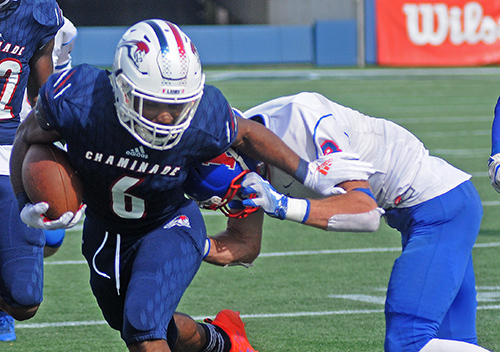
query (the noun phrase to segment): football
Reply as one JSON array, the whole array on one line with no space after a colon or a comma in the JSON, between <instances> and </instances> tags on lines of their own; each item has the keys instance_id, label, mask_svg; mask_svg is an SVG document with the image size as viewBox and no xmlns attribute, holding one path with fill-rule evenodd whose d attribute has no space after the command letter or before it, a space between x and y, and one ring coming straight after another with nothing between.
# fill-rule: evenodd
<instances>
[{"instance_id":1,"label":"football","mask_svg":"<svg viewBox=\"0 0 500 352\"><path fill-rule=\"evenodd\" d=\"M81 181L70 163L66 152L52 144L33 144L29 148L24 159L22 169L22 179L25 190L32 203L47 202L50 207L45 214L46 217L53 220L58 218L68 210L76 214L82 202L82 197L83 189Z\"/></svg>"}]
</instances>

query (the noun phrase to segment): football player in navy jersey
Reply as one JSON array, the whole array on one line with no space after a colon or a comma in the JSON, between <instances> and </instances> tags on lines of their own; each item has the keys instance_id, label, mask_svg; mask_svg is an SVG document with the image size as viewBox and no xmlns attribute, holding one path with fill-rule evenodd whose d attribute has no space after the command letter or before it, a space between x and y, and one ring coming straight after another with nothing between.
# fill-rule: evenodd
<instances>
[{"instance_id":1,"label":"football player in navy jersey","mask_svg":"<svg viewBox=\"0 0 500 352\"><path fill-rule=\"evenodd\" d=\"M28 227L20 221L15 195L12 191L9 179L9 159L16 130L20 122L20 113L26 87L31 102L35 101L40 87L47 79L52 72L52 52L55 34L63 24L62 14L55 0L0 0L0 82L2 94L0 104L0 220L3 225L0 231L0 266L2 274L0 280L0 340L7 341L16 339L13 318L20 320L28 319L35 314L42 300L43 278L43 248L46 238L41 230Z\"/></svg>"},{"instance_id":2,"label":"football player in navy jersey","mask_svg":"<svg viewBox=\"0 0 500 352\"><path fill-rule=\"evenodd\" d=\"M11 158L12 184L20 206L22 220L31 227L46 229L68 228L77 223L84 212L85 206L75 214L69 212L54 220L43 219L49 204L42 202L32 205L26 196L20 175L24 157L30 145L36 143L52 143L61 139L66 140L68 156L83 181L83 197L86 207L82 251L89 265L91 287L104 316L111 327L119 331L130 351L254 351L247 340L243 324L237 312L224 310L206 324L198 324L186 315L174 313L181 298L197 271L206 253L206 229L197 204L185 197L182 186L190 166L200 161L210 160L232 146L255 158L274 165L304 182L309 175L306 163L269 130L255 122L237 117L226 99L217 88L204 84L204 76L195 46L177 26L164 20L145 20L129 28L118 43L112 73L86 65L80 65L58 75L53 75L41 89L36 106L17 131Z\"/></svg>"},{"instance_id":3,"label":"football player in navy jersey","mask_svg":"<svg viewBox=\"0 0 500 352\"><path fill-rule=\"evenodd\" d=\"M77 36L77 29L69 19L63 16L64 24L58 31L54 39L54 46L52 51L53 69L54 67L53 73L59 73L72 67L72 63L71 52L74 48L75 40ZM65 229L58 229L56 230L44 230L45 239L44 254L45 258L52 256L60 249L65 237ZM30 102L27 98L27 94L25 94L22 109L20 113L21 122L25 119L31 108ZM60 143L58 146L64 148Z\"/></svg>"}]
</instances>

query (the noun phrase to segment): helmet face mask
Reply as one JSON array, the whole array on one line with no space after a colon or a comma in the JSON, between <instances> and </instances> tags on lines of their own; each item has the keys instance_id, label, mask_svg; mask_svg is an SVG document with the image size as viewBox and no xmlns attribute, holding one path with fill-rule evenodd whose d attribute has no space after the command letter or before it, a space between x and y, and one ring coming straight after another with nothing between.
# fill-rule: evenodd
<instances>
[{"instance_id":1,"label":"helmet face mask","mask_svg":"<svg viewBox=\"0 0 500 352\"><path fill-rule=\"evenodd\" d=\"M228 187L226 194L222 198L216 195L206 200L198 202L199 206L203 207L204 209L217 210L221 210L222 213L228 217L232 217L239 218L245 217L249 214L259 209L255 207L246 207L239 209L231 209L228 204L237 196L241 188L241 183L245 175L251 171L249 170L244 170L232 180Z\"/></svg>"},{"instance_id":2,"label":"helmet face mask","mask_svg":"<svg viewBox=\"0 0 500 352\"><path fill-rule=\"evenodd\" d=\"M215 158L207 162L198 164L191 168L187 179L184 184L184 189L187 196L197 202L200 207L213 210L220 210L228 217L243 218L259 209L256 207L234 207L234 201L239 201L241 198L239 193L241 188L241 183L245 175L251 171L260 172L264 164L256 161L238 153L230 148L226 152Z\"/></svg>"},{"instance_id":3,"label":"helmet face mask","mask_svg":"<svg viewBox=\"0 0 500 352\"><path fill-rule=\"evenodd\" d=\"M203 92L205 77L202 70L198 54L195 47L187 36L174 24L163 20L145 20L131 27L122 37L117 47L112 73L110 79L115 95L115 104L120 122L139 142L151 148L161 150L169 149L178 144L184 132L189 126L200 102ZM143 116L144 104L146 100L154 103L183 105L182 111L173 124L164 124L153 122Z\"/></svg>"}]
</instances>

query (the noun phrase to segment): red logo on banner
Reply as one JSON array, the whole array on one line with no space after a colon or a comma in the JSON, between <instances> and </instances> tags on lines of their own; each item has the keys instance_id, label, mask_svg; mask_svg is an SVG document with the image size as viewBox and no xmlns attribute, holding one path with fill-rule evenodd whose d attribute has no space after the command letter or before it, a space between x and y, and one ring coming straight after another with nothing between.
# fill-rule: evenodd
<instances>
[{"instance_id":1,"label":"red logo on banner","mask_svg":"<svg viewBox=\"0 0 500 352\"><path fill-rule=\"evenodd\" d=\"M500 63L500 0L467 1L463 0L447 0L418 2L406 0L376 0L377 24L378 60L379 65L410 66L459 66Z\"/></svg>"}]
</instances>

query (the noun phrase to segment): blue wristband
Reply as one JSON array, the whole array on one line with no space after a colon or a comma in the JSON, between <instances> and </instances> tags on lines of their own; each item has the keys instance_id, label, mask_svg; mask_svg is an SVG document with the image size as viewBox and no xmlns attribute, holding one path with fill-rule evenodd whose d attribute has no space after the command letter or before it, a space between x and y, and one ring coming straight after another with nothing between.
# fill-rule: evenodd
<instances>
[{"instance_id":1,"label":"blue wristband","mask_svg":"<svg viewBox=\"0 0 500 352\"><path fill-rule=\"evenodd\" d=\"M310 201L307 199L305 199L307 203L307 209L303 219L301 222L301 223L305 223L308 219L310 212Z\"/></svg>"},{"instance_id":2,"label":"blue wristband","mask_svg":"<svg viewBox=\"0 0 500 352\"><path fill-rule=\"evenodd\" d=\"M211 242L209 238L206 238L205 242L204 247L203 259L205 259L208 255L210 251L211 247Z\"/></svg>"},{"instance_id":3,"label":"blue wristband","mask_svg":"<svg viewBox=\"0 0 500 352\"><path fill-rule=\"evenodd\" d=\"M295 172L294 177L303 184L307 175L309 163L303 159L301 158L297 169Z\"/></svg>"},{"instance_id":4,"label":"blue wristband","mask_svg":"<svg viewBox=\"0 0 500 352\"><path fill-rule=\"evenodd\" d=\"M26 204L31 203L31 201L25 192L21 192L16 195L17 203L18 201L19 213L23 209Z\"/></svg>"}]
</instances>

